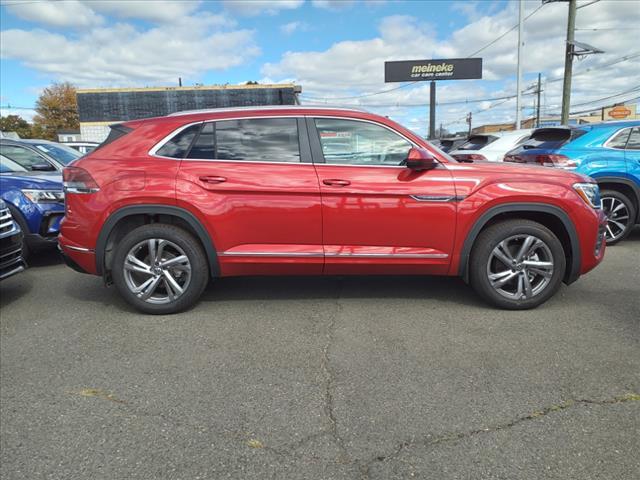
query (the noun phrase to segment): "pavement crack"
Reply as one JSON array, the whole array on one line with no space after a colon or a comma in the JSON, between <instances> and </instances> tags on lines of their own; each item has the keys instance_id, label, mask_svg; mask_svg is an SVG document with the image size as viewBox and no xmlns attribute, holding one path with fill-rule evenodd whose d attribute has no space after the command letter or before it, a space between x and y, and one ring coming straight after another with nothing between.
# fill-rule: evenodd
<instances>
[{"instance_id":1,"label":"pavement crack","mask_svg":"<svg viewBox=\"0 0 640 480\"><path fill-rule=\"evenodd\" d=\"M640 393L630 393L623 395L600 400L584 398L567 400L557 404L551 405L516 418L508 422L470 431L447 433L433 438L429 436L409 439L399 443L388 453L379 454L360 464L361 479L369 479L371 467L377 463L390 461L398 457L408 447L415 446L432 447L444 443L454 442L479 435L508 429L523 423L547 416L553 413L580 406L593 405L606 406L630 402L640 401Z\"/></svg>"}]
</instances>

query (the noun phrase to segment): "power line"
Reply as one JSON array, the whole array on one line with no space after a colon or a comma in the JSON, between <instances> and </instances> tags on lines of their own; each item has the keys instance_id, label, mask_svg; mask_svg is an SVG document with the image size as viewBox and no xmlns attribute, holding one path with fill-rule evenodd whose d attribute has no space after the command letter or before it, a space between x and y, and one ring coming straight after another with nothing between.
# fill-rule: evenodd
<instances>
[{"instance_id":1,"label":"power line","mask_svg":"<svg viewBox=\"0 0 640 480\"><path fill-rule=\"evenodd\" d=\"M400 86L365 94L341 97L315 97L302 95L307 99L312 100L322 100L326 101L353 99L368 97L382 94L402 89L419 83L419 81L414 81ZM473 57L487 48L491 46L517 28L519 24L516 24L508 30L492 41L480 49L465 57L465 58L469 58ZM524 18L525 21L531 17L541 9L543 5L540 5L532 12Z\"/></svg>"}]
</instances>

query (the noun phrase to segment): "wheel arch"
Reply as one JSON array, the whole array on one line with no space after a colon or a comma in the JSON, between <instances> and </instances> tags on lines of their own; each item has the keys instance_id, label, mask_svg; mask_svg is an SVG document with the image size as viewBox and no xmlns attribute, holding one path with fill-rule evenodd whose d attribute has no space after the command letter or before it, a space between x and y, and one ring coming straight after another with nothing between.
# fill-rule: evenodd
<instances>
[{"instance_id":1,"label":"wheel arch","mask_svg":"<svg viewBox=\"0 0 640 480\"><path fill-rule=\"evenodd\" d=\"M601 189L607 188L616 190L629 197L632 202L633 202L636 209L636 214L635 223L640 223L640 187L635 184L632 180L615 176L600 176L594 177Z\"/></svg>"},{"instance_id":2,"label":"wheel arch","mask_svg":"<svg viewBox=\"0 0 640 480\"><path fill-rule=\"evenodd\" d=\"M97 273L106 278L108 273L107 265L109 265L113 256L113 246L131 230L126 227L134 228L141 225L155 223L168 223L180 226L194 235L200 242L205 251L211 276L216 278L221 274L215 247L209 234L198 218L190 212L180 207L166 205L144 204L124 207L112 213L104 223L97 240L95 251Z\"/></svg>"},{"instance_id":3,"label":"wheel arch","mask_svg":"<svg viewBox=\"0 0 640 480\"><path fill-rule=\"evenodd\" d=\"M581 254L579 240L575 226L567 214L560 208L553 205L536 203L510 203L492 207L482 214L475 222L466 236L461 252L458 273L465 281L469 281L469 262L472 249L480 232L491 225L504 220L519 218L533 220L549 228L559 239L563 246L568 267L563 281L568 284L573 282L580 276Z\"/></svg>"}]
</instances>

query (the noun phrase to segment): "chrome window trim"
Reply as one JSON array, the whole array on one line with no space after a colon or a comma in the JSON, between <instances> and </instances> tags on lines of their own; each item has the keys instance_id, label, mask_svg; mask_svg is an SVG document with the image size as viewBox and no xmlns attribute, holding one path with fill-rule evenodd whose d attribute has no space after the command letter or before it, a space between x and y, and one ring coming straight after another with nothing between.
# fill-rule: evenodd
<instances>
[{"instance_id":1,"label":"chrome window trim","mask_svg":"<svg viewBox=\"0 0 640 480\"><path fill-rule=\"evenodd\" d=\"M603 143L602 147L618 151L625 151L628 140L631 133L631 131L636 127L630 126L632 127L625 127L621 129L616 131L608 137L608 139ZM625 130L629 130L629 134L627 137L627 141L625 144L625 148L613 147L609 146L608 144L619 134Z\"/></svg>"},{"instance_id":2,"label":"chrome window trim","mask_svg":"<svg viewBox=\"0 0 640 480\"><path fill-rule=\"evenodd\" d=\"M302 118L329 118L356 121L369 123L380 126L387 129L409 142L412 147L417 148L423 148L401 133L381 123L365 119L341 116L329 115L310 115L255 115L239 117L202 120L186 124L174 130L167 135L148 151L148 155L162 159L177 161L189 161L206 162L229 163L239 163L243 164L252 163L289 165L322 166L332 166L364 168L407 168L401 165L365 165L343 164L324 163L286 162L272 162L261 160L230 160L212 159L178 158L162 156L155 153L166 143L172 138L183 130L193 125L212 122L231 120L240 120L266 118L293 118L297 119ZM214 113L221 110L216 110L211 112ZM438 165L442 165L442 163L438 161Z\"/></svg>"}]
</instances>

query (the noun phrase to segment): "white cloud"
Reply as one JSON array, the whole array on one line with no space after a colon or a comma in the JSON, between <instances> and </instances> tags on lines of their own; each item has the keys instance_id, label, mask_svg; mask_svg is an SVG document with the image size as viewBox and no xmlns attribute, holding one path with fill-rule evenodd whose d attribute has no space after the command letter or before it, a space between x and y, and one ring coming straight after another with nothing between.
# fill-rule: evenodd
<instances>
[{"instance_id":1,"label":"white cloud","mask_svg":"<svg viewBox=\"0 0 640 480\"><path fill-rule=\"evenodd\" d=\"M385 94L351 99L340 98L391 89L402 84L385 84L383 78L383 61L419 58L464 58L490 42L517 24L517 2L511 2L495 13L495 4L480 4L484 14L475 6L466 8L472 19L466 26L454 32L444 41L437 41L434 36L436 27L423 24L414 18L403 16L386 17L380 24L378 36L365 40L337 42L324 51L289 51L282 55L280 61L263 65L262 74L276 81L286 78L302 85L304 98L309 102L317 102L319 98L337 98L332 103L371 105L376 112L387 114L392 111L398 120L414 118L416 110L389 106L422 103L421 111L426 111L428 99L428 85L424 83L399 89ZM578 10L577 23L578 28L607 28L595 31L576 31L576 38L603 49L607 53L574 62L574 77L571 102L577 104L611 95L631 88L639 83L640 57L607 68L601 67L623 56L640 52L639 43L640 10L634 1L602 1ZM540 72L548 79L560 78L563 73L567 4L563 2L546 4L525 23L524 72L530 75ZM513 31L477 55L484 58L484 80L444 82L438 84L438 103L469 99L497 97L514 94L515 88L517 30ZM515 117L515 100L509 100L499 105L495 102L438 107L438 120L447 123L463 117L468 112L493 107L474 116L474 125L488 122L511 120ZM561 95L562 82L555 81L544 85L542 106L550 113L557 113ZM525 95L523 99L525 116L532 113L533 95ZM525 2L526 16L542 4L536 2ZM592 68L587 74L580 73ZM590 105L575 108L585 109Z\"/></svg>"},{"instance_id":2,"label":"white cloud","mask_svg":"<svg viewBox=\"0 0 640 480\"><path fill-rule=\"evenodd\" d=\"M291 35L298 31L306 31L309 29L309 25L305 22L299 21L294 21L281 25L280 28L281 32L287 35Z\"/></svg>"},{"instance_id":3,"label":"white cloud","mask_svg":"<svg viewBox=\"0 0 640 480\"><path fill-rule=\"evenodd\" d=\"M96 26L103 23L104 19L85 4L77 0L68 0L64 2L46 0L39 2L20 2L3 4L11 13L22 19L42 24L53 27L74 27L72 28Z\"/></svg>"},{"instance_id":4,"label":"white cloud","mask_svg":"<svg viewBox=\"0 0 640 480\"><path fill-rule=\"evenodd\" d=\"M314 7L324 9L336 11L350 7L355 3L355 0L312 0L312 4Z\"/></svg>"},{"instance_id":5,"label":"white cloud","mask_svg":"<svg viewBox=\"0 0 640 480\"><path fill-rule=\"evenodd\" d=\"M188 16L198 9L200 2L195 0L185 1L157 0L85 0L85 4L95 11L105 14L112 15L119 18L132 18L145 20L153 22L172 22L176 19Z\"/></svg>"},{"instance_id":6,"label":"white cloud","mask_svg":"<svg viewBox=\"0 0 640 480\"><path fill-rule=\"evenodd\" d=\"M229 11L236 14L246 16L256 16L264 14L274 15L283 10L291 10L299 8L304 2L304 0L223 0L224 7Z\"/></svg>"},{"instance_id":7,"label":"white cloud","mask_svg":"<svg viewBox=\"0 0 640 480\"><path fill-rule=\"evenodd\" d=\"M176 81L179 75L183 78L196 78L209 70L223 70L242 64L258 55L260 51L254 40L254 32L250 30L224 30L221 26L229 23L223 16L201 12L196 16L177 18L172 23L141 31L128 23L88 30L74 38L41 30L26 30L14 29L2 31L0 41L0 57L21 60L25 65L58 79L71 81L81 86L104 86L149 85Z\"/></svg>"}]
</instances>

